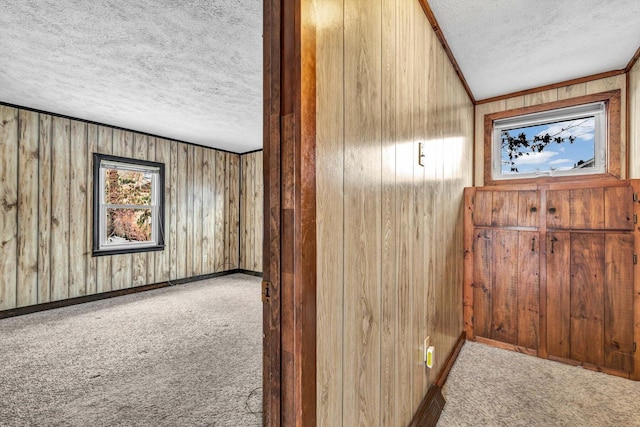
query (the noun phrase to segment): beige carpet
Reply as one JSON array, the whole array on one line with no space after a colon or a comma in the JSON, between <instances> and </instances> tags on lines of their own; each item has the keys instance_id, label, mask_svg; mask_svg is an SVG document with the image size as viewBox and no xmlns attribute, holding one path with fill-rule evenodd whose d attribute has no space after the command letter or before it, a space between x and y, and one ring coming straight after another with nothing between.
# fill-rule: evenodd
<instances>
[{"instance_id":1,"label":"beige carpet","mask_svg":"<svg viewBox=\"0 0 640 427\"><path fill-rule=\"evenodd\" d=\"M555 362L466 341L443 389L443 393L447 402L438 424L442 427L457 426L573 426L579 427L616 426L640 426L640 383Z\"/></svg>"},{"instance_id":2,"label":"beige carpet","mask_svg":"<svg viewBox=\"0 0 640 427\"><path fill-rule=\"evenodd\" d=\"M261 366L262 362L262 305L260 297L260 278L239 274L18 317L0 320L0 426L262 426Z\"/></svg>"}]
</instances>

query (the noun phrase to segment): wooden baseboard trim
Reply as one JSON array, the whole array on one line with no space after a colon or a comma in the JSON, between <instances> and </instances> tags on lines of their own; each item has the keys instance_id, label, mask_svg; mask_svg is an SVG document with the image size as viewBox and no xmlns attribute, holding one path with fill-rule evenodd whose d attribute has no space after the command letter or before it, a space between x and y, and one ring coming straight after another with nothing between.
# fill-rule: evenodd
<instances>
[{"instance_id":1,"label":"wooden baseboard trim","mask_svg":"<svg viewBox=\"0 0 640 427\"><path fill-rule=\"evenodd\" d=\"M427 427L436 426L442 411L446 402L442 393L442 388L446 381L450 371L457 358L465 340L466 333L463 330L457 341L447 358L433 385L429 389L426 395L418 407L409 426L412 427Z\"/></svg>"},{"instance_id":2,"label":"wooden baseboard trim","mask_svg":"<svg viewBox=\"0 0 640 427\"><path fill-rule=\"evenodd\" d=\"M536 349L532 349L525 347L494 340L482 337L476 336L474 340L480 343L485 344L494 347L506 350L513 351L533 356L538 356L538 352Z\"/></svg>"},{"instance_id":3,"label":"wooden baseboard trim","mask_svg":"<svg viewBox=\"0 0 640 427\"><path fill-rule=\"evenodd\" d=\"M238 273L262 277L262 273L239 269L225 271L190 277L172 281L163 282L124 289L89 295L57 301L0 311L0 319L8 318L43 311L91 302L121 296L167 287L175 285L179 285L212 278L225 276Z\"/></svg>"}]
</instances>

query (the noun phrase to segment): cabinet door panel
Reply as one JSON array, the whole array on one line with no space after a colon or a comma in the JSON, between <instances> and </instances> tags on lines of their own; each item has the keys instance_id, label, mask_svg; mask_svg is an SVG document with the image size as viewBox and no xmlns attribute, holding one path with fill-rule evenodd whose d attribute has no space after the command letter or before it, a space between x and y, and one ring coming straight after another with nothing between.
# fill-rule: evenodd
<instances>
[{"instance_id":1,"label":"cabinet door panel","mask_svg":"<svg viewBox=\"0 0 640 427\"><path fill-rule=\"evenodd\" d=\"M486 229L475 229L473 248L474 252L473 281L473 302L474 306L473 313L474 335L490 338L491 334L492 276L493 266L492 250L493 242L493 231Z\"/></svg>"},{"instance_id":2,"label":"cabinet door panel","mask_svg":"<svg viewBox=\"0 0 640 427\"><path fill-rule=\"evenodd\" d=\"M626 234L608 233L605 239L605 303L604 334L605 366L611 368L629 372L633 371L633 342L634 338L633 323L634 316L633 305L633 265L634 239L633 235Z\"/></svg>"},{"instance_id":3,"label":"cabinet door panel","mask_svg":"<svg viewBox=\"0 0 640 427\"><path fill-rule=\"evenodd\" d=\"M546 237L547 293L547 348L549 354L567 359L571 357L570 346L570 315L571 311L570 296L571 271L570 266L570 232L549 232Z\"/></svg>"},{"instance_id":4,"label":"cabinet door panel","mask_svg":"<svg viewBox=\"0 0 640 427\"><path fill-rule=\"evenodd\" d=\"M571 229L604 229L605 222L604 219L604 188L592 188L590 189L583 189L571 190L570 202Z\"/></svg>"},{"instance_id":5,"label":"cabinet door panel","mask_svg":"<svg viewBox=\"0 0 640 427\"><path fill-rule=\"evenodd\" d=\"M539 312L539 233L534 231L519 231L518 256L518 271L517 290L518 312L518 345L533 349L538 349Z\"/></svg>"},{"instance_id":6,"label":"cabinet door panel","mask_svg":"<svg viewBox=\"0 0 640 427\"><path fill-rule=\"evenodd\" d=\"M571 213L570 204L571 190L553 190L547 192L547 228L552 229L571 229Z\"/></svg>"},{"instance_id":7,"label":"cabinet door panel","mask_svg":"<svg viewBox=\"0 0 640 427\"><path fill-rule=\"evenodd\" d=\"M517 225L525 227L539 227L539 215L540 202L539 191L531 191L519 191L518 200L518 210Z\"/></svg>"},{"instance_id":8,"label":"cabinet door panel","mask_svg":"<svg viewBox=\"0 0 640 427\"><path fill-rule=\"evenodd\" d=\"M571 233L571 257L570 261L571 269L571 328L570 335L571 359L594 364L600 366L604 364L603 338L604 330L604 307L603 303L605 270L604 263L604 234Z\"/></svg>"},{"instance_id":9,"label":"cabinet door panel","mask_svg":"<svg viewBox=\"0 0 640 427\"><path fill-rule=\"evenodd\" d=\"M492 306L492 339L506 343L517 344L517 321L518 311L517 290L518 268L518 231L512 230L494 230L494 260Z\"/></svg>"},{"instance_id":10,"label":"cabinet door panel","mask_svg":"<svg viewBox=\"0 0 640 427\"><path fill-rule=\"evenodd\" d=\"M605 229L624 230L633 230L633 190L631 186L626 187L612 187L604 189L604 203Z\"/></svg>"}]
</instances>

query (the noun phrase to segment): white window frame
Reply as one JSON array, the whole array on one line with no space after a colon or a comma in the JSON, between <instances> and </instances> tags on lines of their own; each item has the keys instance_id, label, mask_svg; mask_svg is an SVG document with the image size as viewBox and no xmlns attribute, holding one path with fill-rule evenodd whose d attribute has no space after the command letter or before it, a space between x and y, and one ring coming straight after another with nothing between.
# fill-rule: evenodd
<instances>
[{"instance_id":1,"label":"white window frame","mask_svg":"<svg viewBox=\"0 0 640 427\"><path fill-rule=\"evenodd\" d=\"M575 176L603 174L607 172L607 106L605 101L573 106L493 120L492 147L492 180L497 181L530 178L561 176ZM594 142L594 154L595 166L588 168L579 168L563 171L554 171L502 173L502 158L501 135L502 131L530 126L540 125L592 116L595 118Z\"/></svg>"},{"instance_id":2,"label":"white window frame","mask_svg":"<svg viewBox=\"0 0 640 427\"><path fill-rule=\"evenodd\" d=\"M164 164L120 157L104 155L95 153L94 158L94 225L93 256L141 252L153 250L162 250L164 246L164 207ZM148 173L151 174L151 205L123 205L111 204L107 202L105 192L106 172L109 169ZM151 240L144 242L109 243L107 239L106 219L108 208L123 209L151 209Z\"/></svg>"}]
</instances>

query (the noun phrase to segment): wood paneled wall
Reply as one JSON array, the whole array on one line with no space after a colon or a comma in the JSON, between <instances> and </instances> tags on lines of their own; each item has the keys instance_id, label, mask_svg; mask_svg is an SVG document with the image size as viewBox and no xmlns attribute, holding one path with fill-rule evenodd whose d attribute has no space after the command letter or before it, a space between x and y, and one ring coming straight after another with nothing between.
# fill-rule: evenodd
<instances>
[{"instance_id":1,"label":"wood paneled wall","mask_svg":"<svg viewBox=\"0 0 640 427\"><path fill-rule=\"evenodd\" d=\"M620 142L621 156L621 178L625 179L627 175L627 168L626 161L627 157L626 128L626 79L624 73L615 76L533 93L476 105L475 114L475 186L483 186L485 182L484 175L484 116L489 114L566 99L617 89L621 89L621 138Z\"/></svg>"},{"instance_id":2,"label":"wood paneled wall","mask_svg":"<svg viewBox=\"0 0 640 427\"><path fill-rule=\"evenodd\" d=\"M3 249L0 258L0 310L8 309L229 270L239 269L239 155L49 115L0 105L0 240ZM165 250L158 252L96 257L91 257L92 239L92 156L94 152L161 162L165 164Z\"/></svg>"},{"instance_id":3,"label":"wood paneled wall","mask_svg":"<svg viewBox=\"0 0 640 427\"><path fill-rule=\"evenodd\" d=\"M241 171L240 234L240 268L246 270L257 272L262 272L263 233L263 202L264 198L263 179L263 151L259 151L251 153L240 155Z\"/></svg>"},{"instance_id":4,"label":"wood paneled wall","mask_svg":"<svg viewBox=\"0 0 640 427\"><path fill-rule=\"evenodd\" d=\"M636 179L640 178L640 60L634 65L628 73L629 91L629 125L630 129L629 152L630 163L629 172L630 179Z\"/></svg>"},{"instance_id":5,"label":"wood paneled wall","mask_svg":"<svg viewBox=\"0 0 640 427\"><path fill-rule=\"evenodd\" d=\"M463 251L462 228L463 187L472 184L473 106L417 1L385 0L310 0L316 29L317 223L317 412L318 426L406 426L462 331L462 279ZM426 369L422 361L422 343L427 335L436 349L434 369ZM424 143L425 167L418 166L418 143Z\"/></svg>"}]
</instances>

